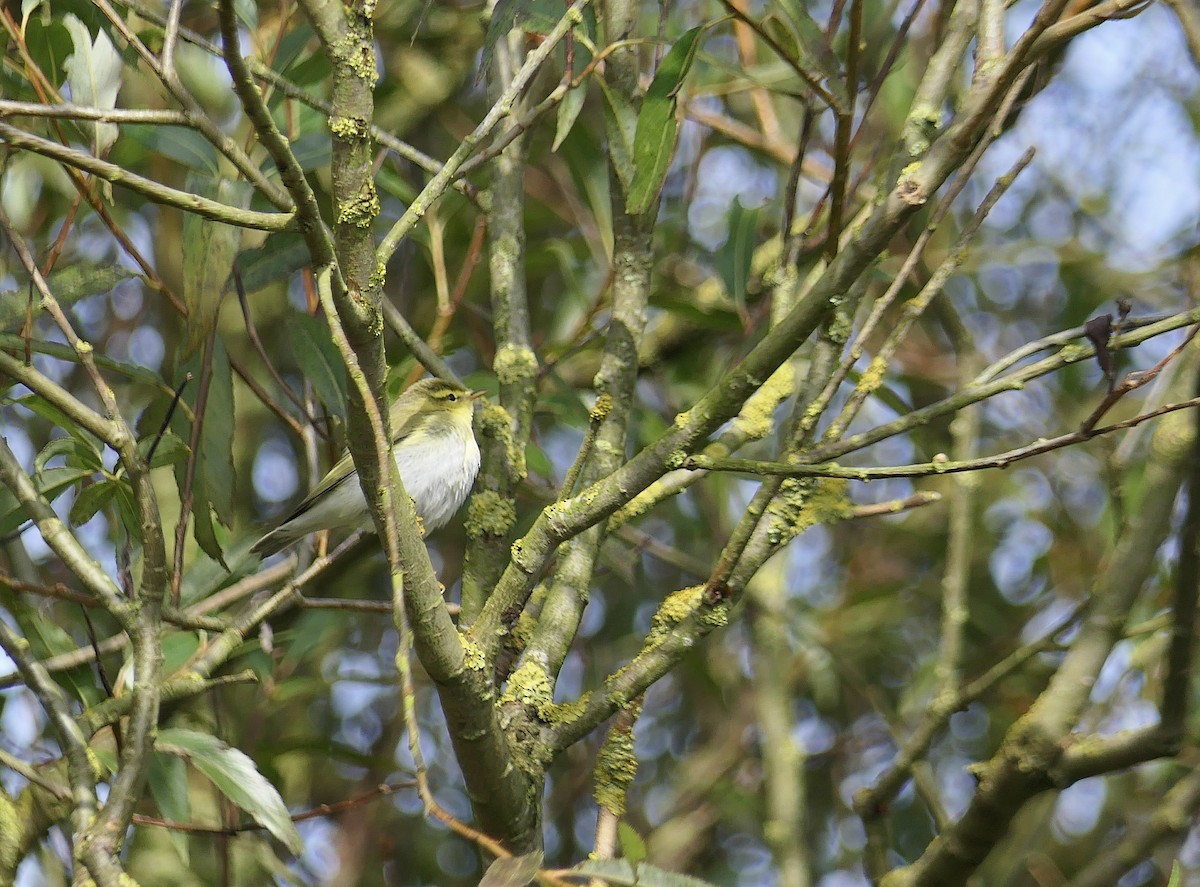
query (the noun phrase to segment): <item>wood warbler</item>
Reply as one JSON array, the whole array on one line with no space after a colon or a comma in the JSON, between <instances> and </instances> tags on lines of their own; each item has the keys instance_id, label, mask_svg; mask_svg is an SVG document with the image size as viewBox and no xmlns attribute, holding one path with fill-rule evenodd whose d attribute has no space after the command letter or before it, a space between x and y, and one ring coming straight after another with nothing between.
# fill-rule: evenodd
<instances>
[{"instance_id":1,"label":"wood warbler","mask_svg":"<svg viewBox=\"0 0 1200 887\"><path fill-rule=\"evenodd\" d=\"M472 429L473 401L484 393L437 379L423 379L398 396L390 410L394 457L404 486L427 533L444 525L463 503L473 483L480 464L480 454ZM374 527L352 458L347 451L311 492L281 524L256 542L250 551L266 557L313 533L325 529L362 530Z\"/></svg>"}]
</instances>

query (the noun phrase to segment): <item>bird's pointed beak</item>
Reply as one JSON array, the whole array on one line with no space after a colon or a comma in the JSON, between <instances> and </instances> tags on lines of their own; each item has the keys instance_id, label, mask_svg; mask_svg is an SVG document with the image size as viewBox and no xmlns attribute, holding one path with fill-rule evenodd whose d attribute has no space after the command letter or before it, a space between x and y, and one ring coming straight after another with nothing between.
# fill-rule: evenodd
<instances>
[{"instance_id":1,"label":"bird's pointed beak","mask_svg":"<svg viewBox=\"0 0 1200 887\"><path fill-rule=\"evenodd\" d=\"M469 392L467 400L474 401L486 395L486 391L482 390L476 390Z\"/></svg>"}]
</instances>

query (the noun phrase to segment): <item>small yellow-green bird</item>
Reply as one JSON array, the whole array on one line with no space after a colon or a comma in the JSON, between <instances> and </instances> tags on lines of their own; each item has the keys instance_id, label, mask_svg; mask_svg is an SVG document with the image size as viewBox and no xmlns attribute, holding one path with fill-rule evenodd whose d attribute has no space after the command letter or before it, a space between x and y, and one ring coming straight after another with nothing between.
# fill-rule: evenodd
<instances>
[{"instance_id":1,"label":"small yellow-green bird","mask_svg":"<svg viewBox=\"0 0 1200 887\"><path fill-rule=\"evenodd\" d=\"M436 379L423 379L398 396L390 411L394 456L402 482L427 533L445 525L463 503L473 483L480 464L480 453L472 429L473 401L485 392L468 390L459 385ZM315 532L328 529L363 530L374 527L351 457L348 451L283 522L256 542L250 550L264 558Z\"/></svg>"}]
</instances>

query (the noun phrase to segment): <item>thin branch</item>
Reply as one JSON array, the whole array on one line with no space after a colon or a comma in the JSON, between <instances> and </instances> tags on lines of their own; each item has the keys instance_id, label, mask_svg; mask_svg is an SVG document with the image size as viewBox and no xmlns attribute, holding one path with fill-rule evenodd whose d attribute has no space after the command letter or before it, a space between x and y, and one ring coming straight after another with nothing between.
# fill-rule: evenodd
<instances>
[{"instance_id":1,"label":"thin branch","mask_svg":"<svg viewBox=\"0 0 1200 887\"><path fill-rule=\"evenodd\" d=\"M732 471L772 476L797 477L830 477L868 482L874 479L924 477L997 468L1004 469L1019 461L1089 440L1094 437L1137 426L1146 421L1180 410L1200 406L1200 397L1172 403L1123 421L1085 431L1077 431L1040 441L996 455L955 461L948 459L898 466L860 468L829 463L771 462L747 459L723 458L698 455L682 459L681 467L711 471Z\"/></svg>"},{"instance_id":2,"label":"thin branch","mask_svg":"<svg viewBox=\"0 0 1200 887\"><path fill-rule=\"evenodd\" d=\"M384 268L404 238L408 235L431 205L442 196L458 174L464 162L510 113L519 98L523 96L534 76L562 39L577 23L590 0L575 0L564 15L529 55L507 88L472 132L462 139L459 146L411 203L403 215L390 229L377 248L377 264Z\"/></svg>"},{"instance_id":3,"label":"thin branch","mask_svg":"<svg viewBox=\"0 0 1200 887\"><path fill-rule=\"evenodd\" d=\"M31 134L0 121L0 139L15 147L30 151L92 174L101 179L129 189L155 203L170 206L212 220L239 227L275 232L294 229L295 225L294 213L271 213L233 207L210 199L175 189L131 172L116 164L97 158L92 155Z\"/></svg>"}]
</instances>

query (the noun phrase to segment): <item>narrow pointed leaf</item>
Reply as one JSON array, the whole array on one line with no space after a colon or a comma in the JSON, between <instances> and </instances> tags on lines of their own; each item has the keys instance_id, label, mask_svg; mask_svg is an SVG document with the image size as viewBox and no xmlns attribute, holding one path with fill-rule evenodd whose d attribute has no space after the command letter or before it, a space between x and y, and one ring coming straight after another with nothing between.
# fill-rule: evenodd
<instances>
[{"instance_id":1,"label":"narrow pointed leaf","mask_svg":"<svg viewBox=\"0 0 1200 887\"><path fill-rule=\"evenodd\" d=\"M148 782L149 791L163 818L175 822L187 822L190 818L190 801L186 768L184 761L177 757L156 752L150 757ZM167 833L185 866L190 864L188 835L176 829L168 829Z\"/></svg>"},{"instance_id":2,"label":"narrow pointed leaf","mask_svg":"<svg viewBox=\"0 0 1200 887\"><path fill-rule=\"evenodd\" d=\"M677 109L677 95L694 60L700 36L707 26L703 25L691 29L684 33L662 60L648 91L638 116L633 146L634 175L626 201L626 210L633 215L645 212L653 205L662 189L674 152L678 130Z\"/></svg>"},{"instance_id":3,"label":"narrow pointed leaf","mask_svg":"<svg viewBox=\"0 0 1200 887\"><path fill-rule=\"evenodd\" d=\"M86 25L75 14L67 13L62 20L70 35L73 47L72 55L64 64L72 99L76 104L108 110L114 109L120 85L123 65L120 57L108 36L102 29L93 40ZM115 124L81 121L79 125L92 136L92 152L97 156L103 156L115 141L120 131Z\"/></svg>"},{"instance_id":4,"label":"narrow pointed leaf","mask_svg":"<svg viewBox=\"0 0 1200 887\"><path fill-rule=\"evenodd\" d=\"M242 233L236 228L207 220L190 213L184 216L183 228L184 242L183 298L188 310L184 355L189 355L198 350L216 324L220 306L233 266ZM215 181L208 177L193 173L187 177L186 190L199 196L208 197L228 205L244 209L248 204L251 192L247 183L221 179Z\"/></svg>"},{"instance_id":5,"label":"narrow pointed leaf","mask_svg":"<svg viewBox=\"0 0 1200 887\"><path fill-rule=\"evenodd\" d=\"M596 878L604 880L612 887L714 887L710 883L694 877L669 871L644 863L635 867L627 860L622 859L616 860L588 860L569 870L555 873L574 881Z\"/></svg>"},{"instance_id":6,"label":"narrow pointed leaf","mask_svg":"<svg viewBox=\"0 0 1200 887\"><path fill-rule=\"evenodd\" d=\"M542 863L543 855L540 850L519 856L497 859L490 865L479 883L479 887L525 887L534 880Z\"/></svg>"},{"instance_id":7,"label":"narrow pointed leaf","mask_svg":"<svg viewBox=\"0 0 1200 887\"><path fill-rule=\"evenodd\" d=\"M296 855L303 851L303 843L277 790L258 770L254 763L247 755L210 735L191 730L170 728L159 731L157 743L160 750L181 755L202 773L231 801L254 819Z\"/></svg>"},{"instance_id":8,"label":"narrow pointed leaf","mask_svg":"<svg viewBox=\"0 0 1200 887\"><path fill-rule=\"evenodd\" d=\"M332 414L343 420L346 414L346 385L344 365L333 341L327 324L322 320L307 314L293 313L287 319L290 343L298 366L311 383L318 398Z\"/></svg>"}]
</instances>

